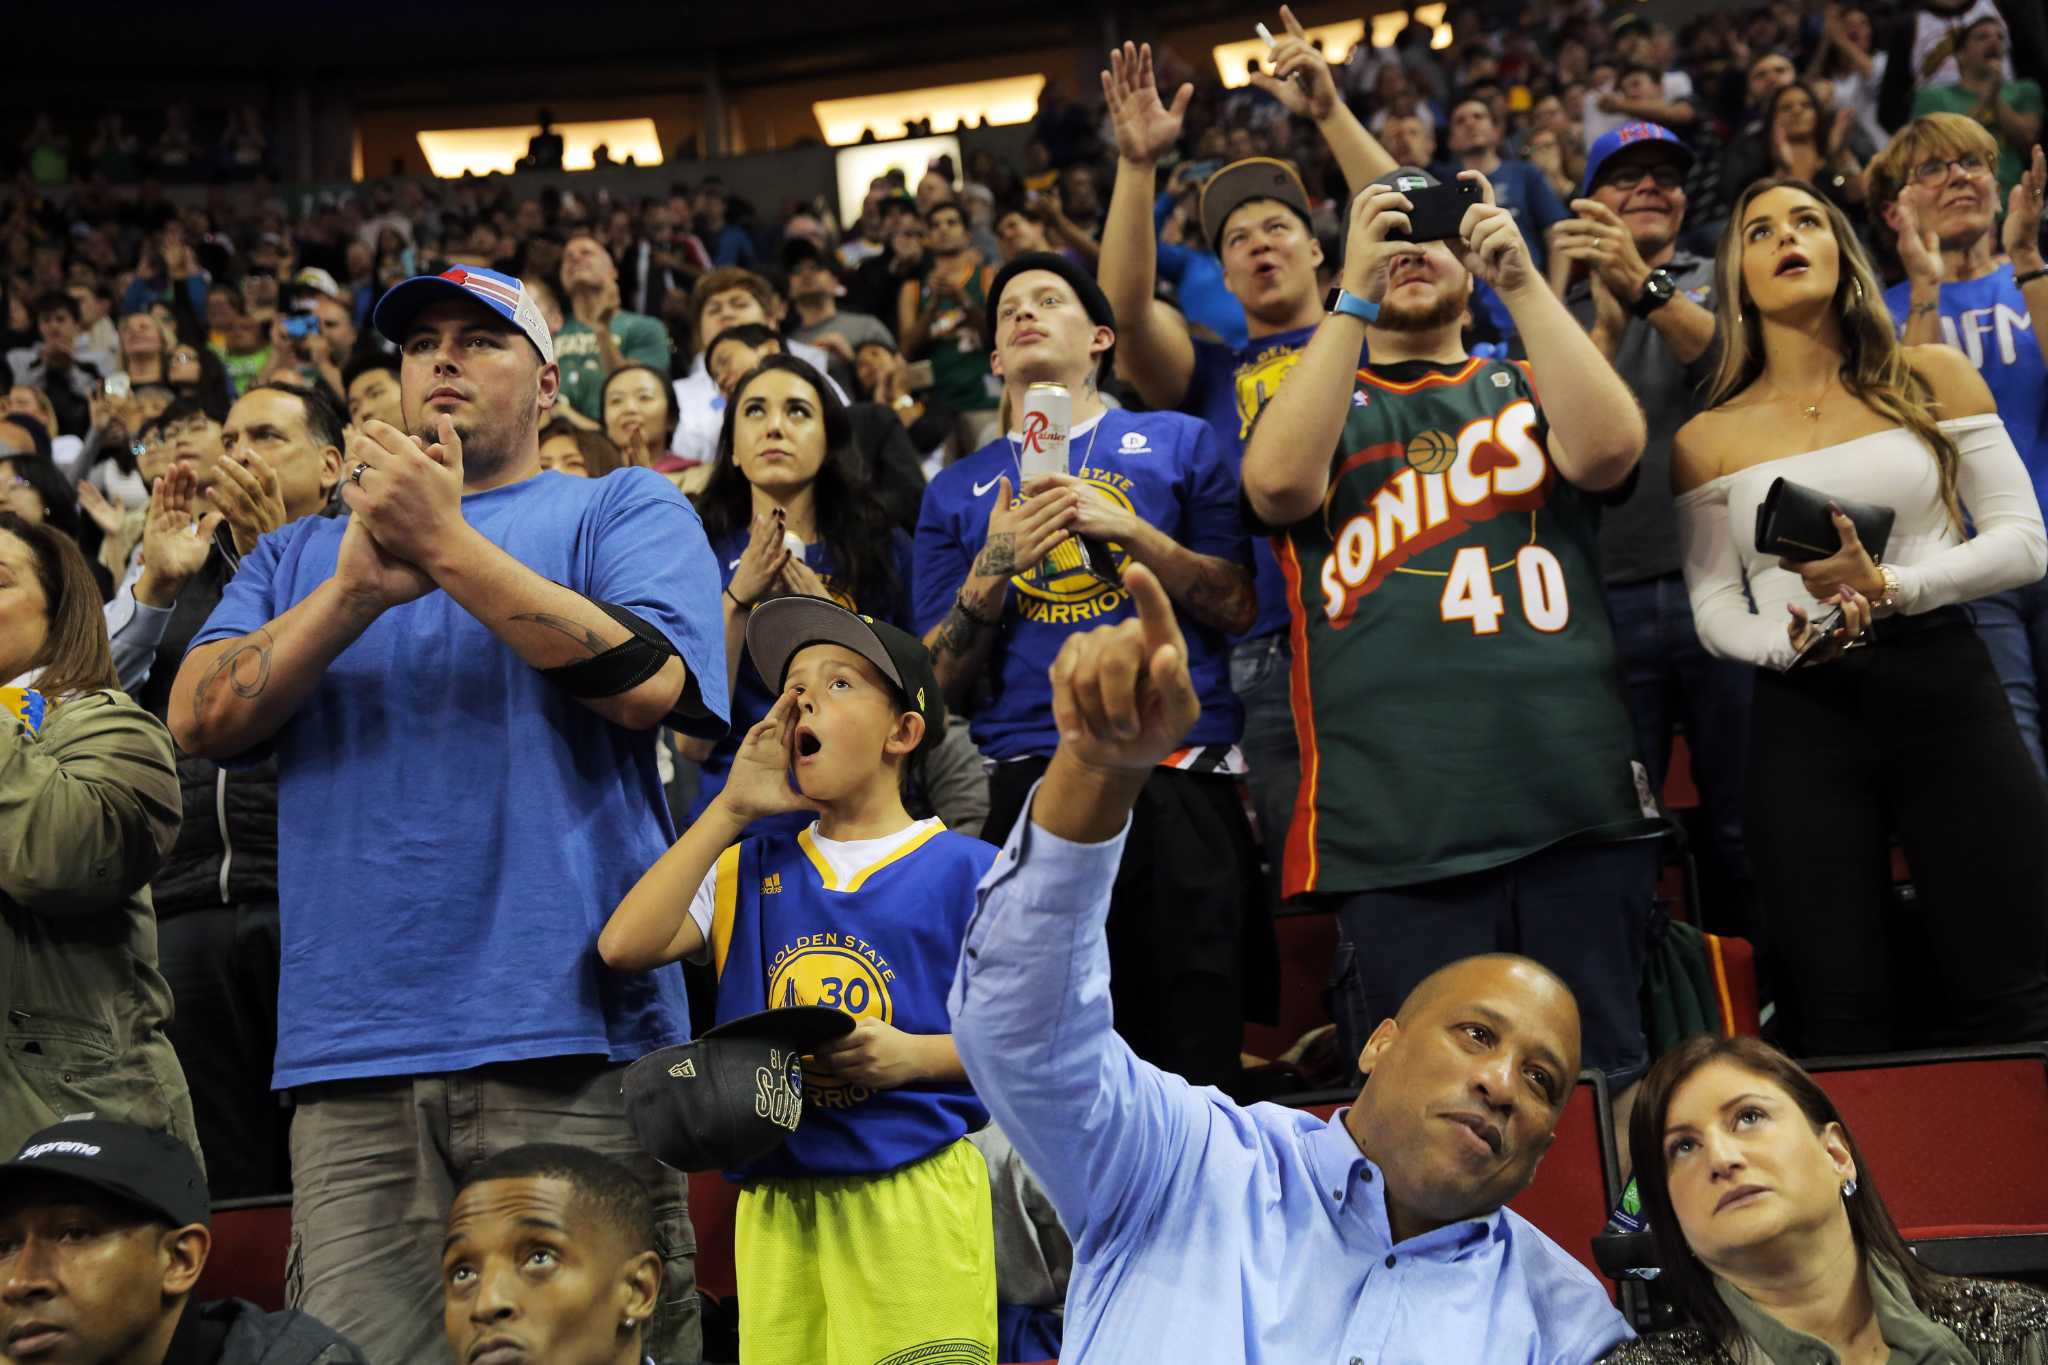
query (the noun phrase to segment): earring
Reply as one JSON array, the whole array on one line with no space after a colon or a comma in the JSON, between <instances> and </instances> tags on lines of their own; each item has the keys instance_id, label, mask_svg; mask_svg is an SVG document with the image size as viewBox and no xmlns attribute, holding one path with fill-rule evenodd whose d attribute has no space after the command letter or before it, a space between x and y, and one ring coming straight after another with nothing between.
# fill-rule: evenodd
<instances>
[{"instance_id":1,"label":"earring","mask_svg":"<svg viewBox=\"0 0 2048 1365\"><path fill-rule=\"evenodd\" d=\"M622 1329L629 1332L636 1329L639 1324L639 1320L633 1316L628 1316L622 1319Z\"/></svg>"},{"instance_id":2,"label":"earring","mask_svg":"<svg viewBox=\"0 0 2048 1365\"><path fill-rule=\"evenodd\" d=\"M1865 295L1863 287L1859 278L1851 278L1854 285L1856 302L1860 307L1865 302Z\"/></svg>"},{"instance_id":3,"label":"earring","mask_svg":"<svg viewBox=\"0 0 2048 1365\"><path fill-rule=\"evenodd\" d=\"M1856 1194L1858 1187L1857 1181L1852 1177L1844 1181L1841 1187L1841 1196L1845 1201Z\"/></svg>"}]
</instances>

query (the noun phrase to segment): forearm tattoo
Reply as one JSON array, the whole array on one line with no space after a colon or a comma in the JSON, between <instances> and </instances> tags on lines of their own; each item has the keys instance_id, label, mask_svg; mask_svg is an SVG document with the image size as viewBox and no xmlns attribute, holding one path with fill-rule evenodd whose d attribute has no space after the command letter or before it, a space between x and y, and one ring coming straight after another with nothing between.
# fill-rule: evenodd
<instances>
[{"instance_id":1,"label":"forearm tattoo","mask_svg":"<svg viewBox=\"0 0 2048 1365\"><path fill-rule=\"evenodd\" d=\"M941 624L935 638L935 652L963 659L971 656L993 628L986 623L970 616L965 607L957 601Z\"/></svg>"},{"instance_id":2,"label":"forearm tattoo","mask_svg":"<svg viewBox=\"0 0 2048 1365\"><path fill-rule=\"evenodd\" d=\"M1209 626L1227 633L1237 633L1249 628L1256 616L1257 602L1251 578L1242 568L1212 557L1198 556L1194 574L1188 586L1186 601L1189 610Z\"/></svg>"},{"instance_id":3,"label":"forearm tattoo","mask_svg":"<svg viewBox=\"0 0 2048 1365\"><path fill-rule=\"evenodd\" d=\"M245 700L253 699L263 692L270 678L274 641L266 627L259 629L235 642L221 654L201 678L194 691L194 710L204 710L209 697L223 680L235 695Z\"/></svg>"},{"instance_id":4,"label":"forearm tattoo","mask_svg":"<svg viewBox=\"0 0 2048 1365\"><path fill-rule=\"evenodd\" d=\"M974 562L973 571L977 577L1008 577L1021 571L1024 566L1018 564L1015 532L992 533Z\"/></svg>"},{"instance_id":5,"label":"forearm tattoo","mask_svg":"<svg viewBox=\"0 0 2048 1365\"><path fill-rule=\"evenodd\" d=\"M572 620L548 613L523 613L514 615L513 620L534 623L568 637L585 649L589 656L596 657L613 647L588 628Z\"/></svg>"}]
</instances>

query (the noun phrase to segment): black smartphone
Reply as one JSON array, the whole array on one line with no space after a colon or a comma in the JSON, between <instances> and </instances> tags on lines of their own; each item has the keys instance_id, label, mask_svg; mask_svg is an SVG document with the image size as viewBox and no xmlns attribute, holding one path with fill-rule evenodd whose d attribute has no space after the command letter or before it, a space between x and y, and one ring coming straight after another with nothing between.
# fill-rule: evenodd
<instances>
[{"instance_id":1,"label":"black smartphone","mask_svg":"<svg viewBox=\"0 0 2048 1365\"><path fill-rule=\"evenodd\" d=\"M1476 184L1462 180L1404 192L1414 207L1408 212L1412 229L1405 236L1413 242L1439 241L1457 238L1468 207L1483 202L1481 191Z\"/></svg>"},{"instance_id":2,"label":"black smartphone","mask_svg":"<svg viewBox=\"0 0 2048 1365\"><path fill-rule=\"evenodd\" d=\"M1797 668L1808 664L1824 646L1831 642L1836 632L1843 627L1845 620L1844 610L1838 607L1832 613L1818 622L1818 629L1796 653L1791 667Z\"/></svg>"}]
</instances>

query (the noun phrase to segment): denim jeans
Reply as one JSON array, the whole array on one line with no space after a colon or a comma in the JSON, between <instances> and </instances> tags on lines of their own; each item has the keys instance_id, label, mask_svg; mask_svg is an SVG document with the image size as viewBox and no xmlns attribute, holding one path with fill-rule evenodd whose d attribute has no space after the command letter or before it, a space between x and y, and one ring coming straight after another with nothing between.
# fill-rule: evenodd
<instances>
[{"instance_id":1,"label":"denim jeans","mask_svg":"<svg viewBox=\"0 0 2048 1365\"><path fill-rule=\"evenodd\" d=\"M1996 670L2025 745L2037 772L2048 773L2044 757L2040 720L2043 668L2048 662L2048 578L2036 583L1973 601L1967 608Z\"/></svg>"},{"instance_id":2,"label":"denim jeans","mask_svg":"<svg viewBox=\"0 0 2048 1365\"><path fill-rule=\"evenodd\" d=\"M1247 781L1266 867L1269 901L1277 907L1283 851L1300 784L1300 750L1290 702L1291 644L1285 631L1239 642L1230 655L1231 684L1244 709L1244 728L1241 744L1249 769Z\"/></svg>"},{"instance_id":3,"label":"denim jeans","mask_svg":"<svg viewBox=\"0 0 2048 1365\"><path fill-rule=\"evenodd\" d=\"M1755 894L1743 842L1744 763L1754 671L1748 664L1714 658L1700 645L1683 576L1673 574L1635 583L1607 585L1605 591L1625 700L1652 789L1661 796L1668 772L1674 728L1682 719L1688 739L1694 780L1699 791L1707 827L1698 862L1709 929L1747 933Z\"/></svg>"}]
</instances>

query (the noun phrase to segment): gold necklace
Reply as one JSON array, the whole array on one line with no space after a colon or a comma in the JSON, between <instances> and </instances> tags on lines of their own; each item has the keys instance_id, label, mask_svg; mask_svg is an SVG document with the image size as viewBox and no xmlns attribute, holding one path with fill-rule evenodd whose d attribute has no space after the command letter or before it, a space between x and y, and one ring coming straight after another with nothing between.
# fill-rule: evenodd
<instances>
[{"instance_id":1,"label":"gold necklace","mask_svg":"<svg viewBox=\"0 0 2048 1365\"><path fill-rule=\"evenodd\" d=\"M1820 407L1829 389L1834 383L1836 376L1831 374L1812 403L1803 405L1801 409L1803 413L1809 420L1817 423L1820 412Z\"/></svg>"}]
</instances>

